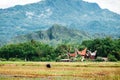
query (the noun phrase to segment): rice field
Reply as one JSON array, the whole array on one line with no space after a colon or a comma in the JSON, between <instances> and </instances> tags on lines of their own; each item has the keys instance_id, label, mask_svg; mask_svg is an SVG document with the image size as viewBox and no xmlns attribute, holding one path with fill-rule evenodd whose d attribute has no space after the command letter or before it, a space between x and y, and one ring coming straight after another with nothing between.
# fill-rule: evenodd
<instances>
[{"instance_id":1,"label":"rice field","mask_svg":"<svg viewBox=\"0 0 120 80\"><path fill-rule=\"evenodd\" d=\"M0 62L0 80L120 80L120 62ZM47 68L46 65L46 64L51 64L51 68Z\"/></svg>"}]
</instances>

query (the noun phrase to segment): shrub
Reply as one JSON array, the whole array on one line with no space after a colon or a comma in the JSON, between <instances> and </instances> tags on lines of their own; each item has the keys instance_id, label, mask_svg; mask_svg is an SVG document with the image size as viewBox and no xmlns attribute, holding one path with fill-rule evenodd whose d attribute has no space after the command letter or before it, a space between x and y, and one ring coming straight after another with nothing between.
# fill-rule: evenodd
<instances>
[{"instance_id":1,"label":"shrub","mask_svg":"<svg viewBox=\"0 0 120 80\"><path fill-rule=\"evenodd\" d=\"M47 58L43 57L42 56L41 61L46 61L46 59Z\"/></svg>"},{"instance_id":2,"label":"shrub","mask_svg":"<svg viewBox=\"0 0 120 80\"><path fill-rule=\"evenodd\" d=\"M40 58L38 57L32 57L32 61L40 61Z\"/></svg>"},{"instance_id":3,"label":"shrub","mask_svg":"<svg viewBox=\"0 0 120 80\"><path fill-rule=\"evenodd\" d=\"M62 58L58 57L56 58L56 62L60 61L61 59Z\"/></svg>"},{"instance_id":4,"label":"shrub","mask_svg":"<svg viewBox=\"0 0 120 80\"><path fill-rule=\"evenodd\" d=\"M0 58L0 61L8 61L4 58Z\"/></svg>"},{"instance_id":5,"label":"shrub","mask_svg":"<svg viewBox=\"0 0 120 80\"><path fill-rule=\"evenodd\" d=\"M9 58L9 61L23 61L21 59L17 58Z\"/></svg>"},{"instance_id":6,"label":"shrub","mask_svg":"<svg viewBox=\"0 0 120 80\"><path fill-rule=\"evenodd\" d=\"M109 61L113 61L113 62L117 61L117 60L114 55L110 54L108 55L108 59Z\"/></svg>"}]
</instances>

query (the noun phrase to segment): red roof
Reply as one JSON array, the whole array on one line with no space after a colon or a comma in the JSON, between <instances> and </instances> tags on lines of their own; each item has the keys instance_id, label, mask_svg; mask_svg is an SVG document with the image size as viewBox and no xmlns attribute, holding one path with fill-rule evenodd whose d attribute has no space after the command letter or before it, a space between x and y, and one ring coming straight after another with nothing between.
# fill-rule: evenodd
<instances>
[{"instance_id":1,"label":"red roof","mask_svg":"<svg viewBox=\"0 0 120 80\"><path fill-rule=\"evenodd\" d=\"M77 55L76 51L75 53L68 53L68 55L72 57L76 57Z\"/></svg>"},{"instance_id":2,"label":"red roof","mask_svg":"<svg viewBox=\"0 0 120 80\"><path fill-rule=\"evenodd\" d=\"M81 51L77 51L79 55L84 56L86 55L86 52L87 48L85 48L85 49Z\"/></svg>"}]
</instances>

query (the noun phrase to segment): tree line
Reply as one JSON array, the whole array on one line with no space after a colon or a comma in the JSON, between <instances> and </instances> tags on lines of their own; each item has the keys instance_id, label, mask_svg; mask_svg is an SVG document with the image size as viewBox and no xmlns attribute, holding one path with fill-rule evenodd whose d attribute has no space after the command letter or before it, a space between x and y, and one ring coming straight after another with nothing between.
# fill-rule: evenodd
<instances>
[{"instance_id":1,"label":"tree line","mask_svg":"<svg viewBox=\"0 0 120 80\"><path fill-rule=\"evenodd\" d=\"M3 46L0 49L0 59L1 61L8 60L14 61L18 60L17 61L21 60L28 61L54 61L59 60L65 58L67 58L66 54L69 50L69 52L74 52L75 50L73 49L77 48L79 50L84 50L82 49L87 48L89 50L93 51L97 50L97 57L108 57L110 61L115 61L120 60L120 39L104 38L100 39L88 40L82 42L80 45L76 44L62 44L55 46L50 46L50 45L39 42L32 40L27 42L14 44L11 44Z\"/></svg>"}]
</instances>

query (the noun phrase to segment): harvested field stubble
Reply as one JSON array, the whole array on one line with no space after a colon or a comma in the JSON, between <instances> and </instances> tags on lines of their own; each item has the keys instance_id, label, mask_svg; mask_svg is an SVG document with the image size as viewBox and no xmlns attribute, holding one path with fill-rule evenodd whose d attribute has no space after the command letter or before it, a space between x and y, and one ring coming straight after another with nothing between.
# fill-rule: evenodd
<instances>
[{"instance_id":1,"label":"harvested field stubble","mask_svg":"<svg viewBox=\"0 0 120 80\"><path fill-rule=\"evenodd\" d=\"M120 62L89 62L49 62L49 63L52 67L51 68L47 68L46 65L48 62L0 62L0 75L4 75L5 76L0 76L0 80L9 80L9 78L14 78L11 80L19 80L36 79L43 80L41 79L52 80L83 80L120 80Z\"/></svg>"}]
</instances>

